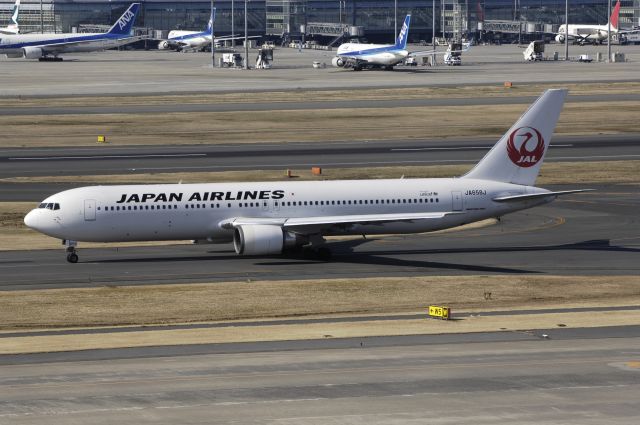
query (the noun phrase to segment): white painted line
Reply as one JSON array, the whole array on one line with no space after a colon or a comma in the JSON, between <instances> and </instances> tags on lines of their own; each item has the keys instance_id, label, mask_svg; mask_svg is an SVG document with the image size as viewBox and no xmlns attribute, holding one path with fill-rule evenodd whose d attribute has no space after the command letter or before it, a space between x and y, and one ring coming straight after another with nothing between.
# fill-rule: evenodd
<instances>
[{"instance_id":1,"label":"white painted line","mask_svg":"<svg viewBox=\"0 0 640 425\"><path fill-rule=\"evenodd\" d=\"M414 148L395 148L389 149L392 151L435 151L442 150L446 151L465 150L480 149L487 150L493 147L493 145L489 146L479 146L457 147L446 147ZM573 147L573 144L559 144L557 145L553 144L549 147Z\"/></svg>"},{"instance_id":2,"label":"white painted line","mask_svg":"<svg viewBox=\"0 0 640 425\"><path fill-rule=\"evenodd\" d=\"M208 154L200 153L195 153L191 154L151 154L129 155L111 155L89 156L61 156L39 157L11 157L7 160L28 161L32 160L36 161L57 160L96 159L101 159L128 158L132 159L139 158L173 157L200 157L205 156Z\"/></svg>"}]
</instances>

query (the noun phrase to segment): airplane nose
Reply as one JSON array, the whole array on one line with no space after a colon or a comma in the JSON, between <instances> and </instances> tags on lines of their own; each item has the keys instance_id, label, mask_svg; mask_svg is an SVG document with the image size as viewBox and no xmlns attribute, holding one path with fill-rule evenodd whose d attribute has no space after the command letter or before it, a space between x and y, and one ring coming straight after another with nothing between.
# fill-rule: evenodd
<instances>
[{"instance_id":1,"label":"airplane nose","mask_svg":"<svg viewBox=\"0 0 640 425\"><path fill-rule=\"evenodd\" d=\"M24 222L26 226L30 227L28 228L36 229L37 223L37 211L35 210L31 210L24 218Z\"/></svg>"}]
</instances>

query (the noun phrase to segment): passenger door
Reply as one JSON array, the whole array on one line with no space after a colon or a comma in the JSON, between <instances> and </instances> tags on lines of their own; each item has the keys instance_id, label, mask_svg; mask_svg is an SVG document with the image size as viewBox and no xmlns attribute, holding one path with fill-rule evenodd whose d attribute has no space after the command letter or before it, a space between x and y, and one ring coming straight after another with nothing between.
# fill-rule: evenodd
<instances>
[{"instance_id":1,"label":"passenger door","mask_svg":"<svg viewBox=\"0 0 640 425\"><path fill-rule=\"evenodd\" d=\"M96 200L85 200L84 203L84 213L85 221L92 221L96 220Z\"/></svg>"}]
</instances>

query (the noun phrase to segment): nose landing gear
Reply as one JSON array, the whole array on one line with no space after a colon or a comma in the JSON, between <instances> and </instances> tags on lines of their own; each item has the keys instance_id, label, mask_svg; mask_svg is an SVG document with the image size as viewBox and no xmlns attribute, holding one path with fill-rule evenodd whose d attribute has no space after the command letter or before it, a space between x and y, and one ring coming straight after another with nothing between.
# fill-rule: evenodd
<instances>
[{"instance_id":1,"label":"nose landing gear","mask_svg":"<svg viewBox=\"0 0 640 425\"><path fill-rule=\"evenodd\" d=\"M69 263L77 263L79 258L76 251L75 247L77 246L77 241L63 240L63 244L67 246L66 247L67 257L66 258Z\"/></svg>"}]
</instances>

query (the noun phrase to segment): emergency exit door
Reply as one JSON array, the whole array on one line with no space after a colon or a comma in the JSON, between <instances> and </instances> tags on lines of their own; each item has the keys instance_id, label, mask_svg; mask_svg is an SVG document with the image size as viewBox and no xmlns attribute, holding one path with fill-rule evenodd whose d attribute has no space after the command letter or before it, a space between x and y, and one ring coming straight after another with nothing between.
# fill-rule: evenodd
<instances>
[{"instance_id":1,"label":"emergency exit door","mask_svg":"<svg viewBox=\"0 0 640 425\"><path fill-rule=\"evenodd\" d=\"M462 193L458 191L452 191L452 211L462 211L463 202L462 201Z\"/></svg>"}]
</instances>

